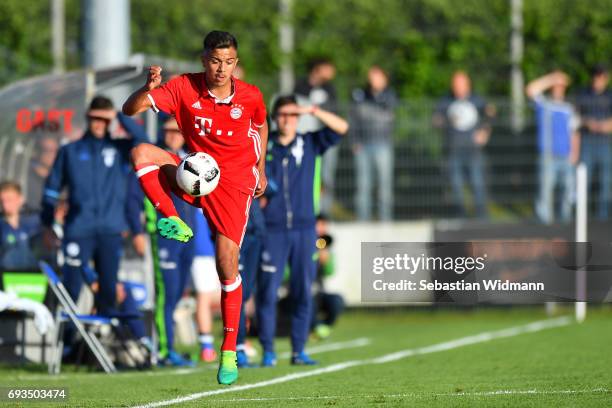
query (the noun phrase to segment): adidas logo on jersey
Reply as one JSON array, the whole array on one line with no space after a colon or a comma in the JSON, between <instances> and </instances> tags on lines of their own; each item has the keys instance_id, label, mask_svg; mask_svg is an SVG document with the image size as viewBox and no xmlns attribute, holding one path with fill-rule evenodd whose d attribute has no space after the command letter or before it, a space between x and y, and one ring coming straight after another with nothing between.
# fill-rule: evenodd
<instances>
[{"instance_id":1,"label":"adidas logo on jersey","mask_svg":"<svg viewBox=\"0 0 612 408\"><path fill-rule=\"evenodd\" d=\"M193 104L190 106L197 109L202 109L201 105L199 100L197 101Z\"/></svg>"}]
</instances>

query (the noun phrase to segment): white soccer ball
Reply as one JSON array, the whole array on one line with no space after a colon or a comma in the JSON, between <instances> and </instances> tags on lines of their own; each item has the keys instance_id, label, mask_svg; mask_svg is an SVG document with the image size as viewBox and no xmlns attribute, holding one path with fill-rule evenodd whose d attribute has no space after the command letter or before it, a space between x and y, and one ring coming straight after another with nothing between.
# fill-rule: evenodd
<instances>
[{"instance_id":1,"label":"white soccer ball","mask_svg":"<svg viewBox=\"0 0 612 408\"><path fill-rule=\"evenodd\" d=\"M220 177L220 169L214 158L208 154L203 152L191 153L184 157L177 169L176 178L178 185L188 194L194 196L204 196L211 193L217 187Z\"/></svg>"}]
</instances>

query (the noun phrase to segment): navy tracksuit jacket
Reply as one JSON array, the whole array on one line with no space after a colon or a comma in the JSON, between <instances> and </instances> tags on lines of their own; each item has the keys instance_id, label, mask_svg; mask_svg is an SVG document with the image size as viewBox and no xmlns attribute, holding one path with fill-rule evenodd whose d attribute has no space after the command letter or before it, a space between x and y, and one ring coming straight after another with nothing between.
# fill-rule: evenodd
<instances>
[{"instance_id":1,"label":"navy tracksuit jacket","mask_svg":"<svg viewBox=\"0 0 612 408\"><path fill-rule=\"evenodd\" d=\"M273 343L276 327L277 290L282 282L285 266L289 265L291 271L289 288L293 309L291 313L291 340L293 352L298 353L303 351L309 332L312 308L311 286L316 274L316 266L314 261L316 236L315 229L314 183L317 158L340 140L340 136L329 129L325 128L320 131L298 135L287 147L278 143L278 135L273 132L270 136L267 155L266 173L271 185L276 185L277 191L269 198L267 206L263 210L266 223L267 234L264 239L260 274L257 283L257 312L260 341L265 351L274 351Z\"/></svg>"}]
</instances>

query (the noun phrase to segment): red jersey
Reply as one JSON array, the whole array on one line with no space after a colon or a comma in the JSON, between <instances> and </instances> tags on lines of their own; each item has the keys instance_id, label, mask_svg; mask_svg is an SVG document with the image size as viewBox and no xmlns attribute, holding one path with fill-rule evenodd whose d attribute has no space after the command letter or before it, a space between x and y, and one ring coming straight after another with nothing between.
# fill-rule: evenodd
<instances>
[{"instance_id":1,"label":"red jersey","mask_svg":"<svg viewBox=\"0 0 612 408\"><path fill-rule=\"evenodd\" d=\"M257 87L232 77L233 90L230 96L222 100L212 94L206 85L204 73L188 73L175 78L148 93L153 109L157 112L161 110L174 116L184 136L187 147L192 152L207 152L217 161L221 171L220 183L233 186L246 193L253 194L258 182L259 174L256 166L261 153L261 141L258 130L264 125L266 118L266 110L262 95Z\"/></svg>"}]
</instances>

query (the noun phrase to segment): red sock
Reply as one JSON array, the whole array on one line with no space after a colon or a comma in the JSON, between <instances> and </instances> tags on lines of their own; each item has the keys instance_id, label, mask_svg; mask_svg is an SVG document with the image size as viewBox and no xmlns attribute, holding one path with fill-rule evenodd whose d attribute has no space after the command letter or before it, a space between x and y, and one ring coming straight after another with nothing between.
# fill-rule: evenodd
<instances>
[{"instance_id":1,"label":"red sock","mask_svg":"<svg viewBox=\"0 0 612 408\"><path fill-rule=\"evenodd\" d=\"M156 209L160 211L165 217L178 216L178 213L172 201L170 185L168 183L164 174L159 172L159 166L152 163L145 163L134 167L141 186L146 195L154 205Z\"/></svg>"},{"instance_id":2,"label":"red sock","mask_svg":"<svg viewBox=\"0 0 612 408\"><path fill-rule=\"evenodd\" d=\"M240 317L240 312L242 300L242 287L240 274L234 280L221 280L221 286L222 290L221 297L221 307L224 333L224 337L221 349L223 351L236 351L236 346Z\"/></svg>"}]
</instances>

